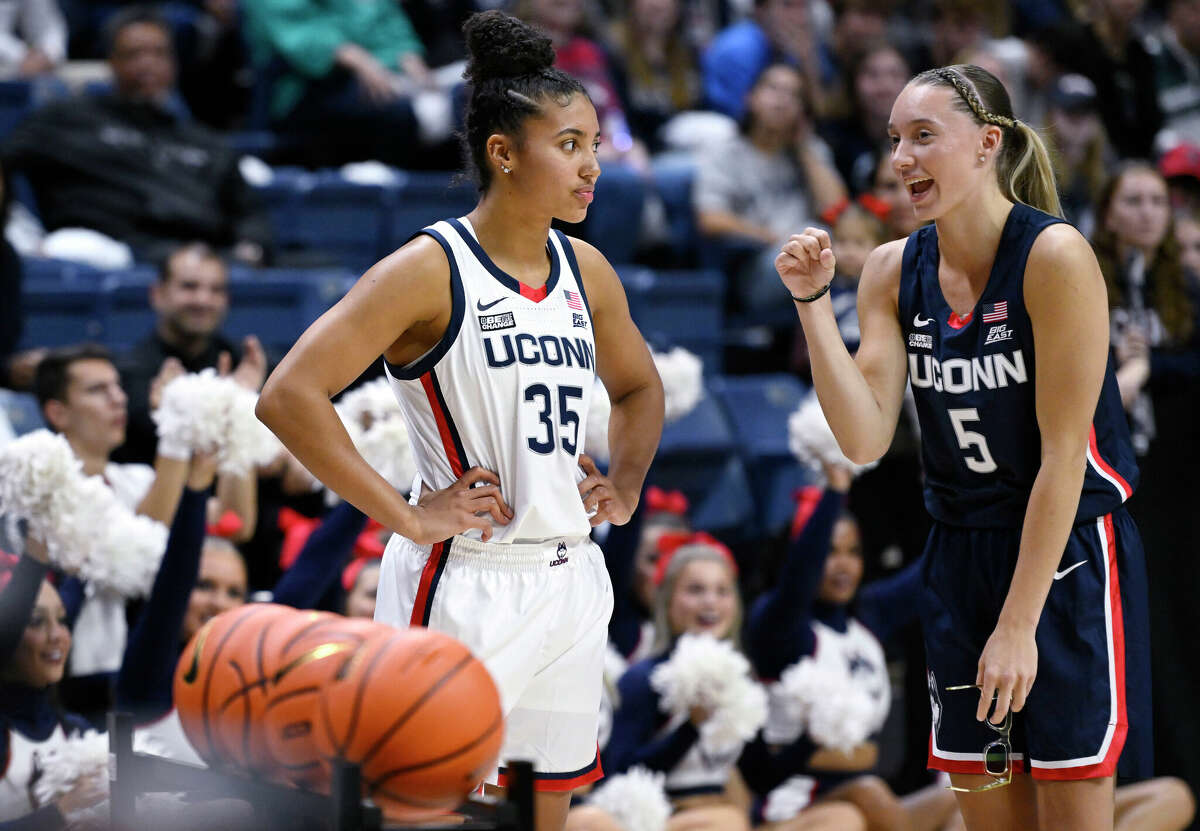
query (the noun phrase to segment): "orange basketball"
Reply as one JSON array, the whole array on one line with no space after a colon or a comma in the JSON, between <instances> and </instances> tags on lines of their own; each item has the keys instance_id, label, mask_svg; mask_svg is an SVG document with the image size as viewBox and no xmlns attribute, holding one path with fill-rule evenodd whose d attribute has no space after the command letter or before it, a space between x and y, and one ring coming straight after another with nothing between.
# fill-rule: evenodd
<instances>
[{"instance_id":1,"label":"orange basketball","mask_svg":"<svg viewBox=\"0 0 1200 831\"><path fill-rule=\"evenodd\" d=\"M174 702L187 738L202 759L211 766L227 765L226 744L242 744L240 736L223 735L243 729L252 717L244 695L236 695L237 688L246 686L246 671L251 669L250 653L245 653L245 642L259 634L265 622L296 611L280 605L253 603L225 612L211 619L200 629L185 648L178 663L174 680ZM234 723L230 732L226 720Z\"/></svg>"},{"instance_id":2,"label":"orange basketball","mask_svg":"<svg viewBox=\"0 0 1200 831\"><path fill-rule=\"evenodd\" d=\"M273 627L264 650L267 656L265 664L269 672L264 689L266 700L259 726L270 765L258 767L261 773L314 788L324 788L329 780L329 768L314 742L313 733L320 700L330 682L345 672L369 641L393 633L392 628L370 621L327 614L285 637L279 626Z\"/></svg>"},{"instance_id":3,"label":"orange basketball","mask_svg":"<svg viewBox=\"0 0 1200 831\"><path fill-rule=\"evenodd\" d=\"M345 668L324 686L315 738L320 752L330 758L339 757L361 765L365 792L394 817L413 819L432 816L458 806L495 766L503 737L503 718L499 694L489 672L462 643L447 634L415 627L369 641Z\"/></svg>"}]
</instances>

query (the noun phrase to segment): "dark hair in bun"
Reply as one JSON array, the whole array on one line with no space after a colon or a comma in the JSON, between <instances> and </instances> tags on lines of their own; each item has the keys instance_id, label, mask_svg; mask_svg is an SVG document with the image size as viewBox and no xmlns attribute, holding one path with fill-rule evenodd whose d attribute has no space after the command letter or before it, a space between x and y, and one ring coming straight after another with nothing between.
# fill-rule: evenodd
<instances>
[{"instance_id":1,"label":"dark hair in bun","mask_svg":"<svg viewBox=\"0 0 1200 831\"><path fill-rule=\"evenodd\" d=\"M520 20L496 9L474 14L464 23L463 30L469 54L465 77L472 88L466 110L463 139L464 153L482 191L486 191L491 181L491 171L487 164L486 143L489 136L500 133L519 138L525 118L540 113L542 104L548 99L565 105L576 92L587 95L581 83L560 70L553 68L555 53L549 38Z\"/></svg>"}]
</instances>

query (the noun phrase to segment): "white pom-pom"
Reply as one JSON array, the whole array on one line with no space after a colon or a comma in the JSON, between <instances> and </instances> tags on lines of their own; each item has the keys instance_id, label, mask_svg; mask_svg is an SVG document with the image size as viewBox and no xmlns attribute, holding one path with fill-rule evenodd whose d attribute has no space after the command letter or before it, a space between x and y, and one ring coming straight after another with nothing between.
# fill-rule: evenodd
<instances>
[{"instance_id":1,"label":"white pom-pom","mask_svg":"<svg viewBox=\"0 0 1200 831\"><path fill-rule=\"evenodd\" d=\"M109 742L106 734L90 731L80 736L71 738L39 754L40 775L33 787L39 803L43 805L56 800L73 790L76 786L90 778L95 778L107 791Z\"/></svg>"},{"instance_id":2,"label":"white pom-pom","mask_svg":"<svg viewBox=\"0 0 1200 831\"><path fill-rule=\"evenodd\" d=\"M846 687L838 694L825 696L815 702L809 714L808 733L814 742L823 747L848 752L866 740L872 732L872 724L875 708L869 696L862 690L851 685Z\"/></svg>"},{"instance_id":3,"label":"white pom-pom","mask_svg":"<svg viewBox=\"0 0 1200 831\"><path fill-rule=\"evenodd\" d=\"M253 415L257 396L230 378L218 376L211 367L198 373L181 375L163 387L160 406L152 415L157 425L159 441L173 448L183 448L190 452L215 452L218 456L218 468L223 473L245 476L254 466L268 463L277 456L282 446L270 431Z\"/></svg>"},{"instance_id":4,"label":"white pom-pom","mask_svg":"<svg viewBox=\"0 0 1200 831\"><path fill-rule=\"evenodd\" d=\"M605 779L603 784L588 798L588 803L600 808L609 814L627 831L664 831L672 811L672 807L665 793L665 774L650 771L642 767L634 767L625 773Z\"/></svg>"},{"instance_id":5,"label":"white pom-pom","mask_svg":"<svg viewBox=\"0 0 1200 831\"><path fill-rule=\"evenodd\" d=\"M587 419L585 437L585 452L598 463L606 463L610 457L608 438L608 429L611 412L611 402L606 389L598 377L593 386Z\"/></svg>"},{"instance_id":6,"label":"white pom-pom","mask_svg":"<svg viewBox=\"0 0 1200 831\"><path fill-rule=\"evenodd\" d=\"M796 735L768 735L767 740L777 744L793 740L803 731L817 744L830 749L849 751L867 739L875 728L876 708L868 693L855 684L848 673L833 666L806 657L784 671L773 691L772 703L778 705L785 722L798 728Z\"/></svg>"},{"instance_id":7,"label":"white pom-pom","mask_svg":"<svg viewBox=\"0 0 1200 831\"><path fill-rule=\"evenodd\" d=\"M670 659L655 669L651 676L651 686L661 694L660 708L674 715L685 715L697 707L711 711L711 716L700 727L700 742L705 751L713 755L722 755L736 750L738 745L752 738L765 721L767 714L766 696L761 687L751 680L749 662L727 642L717 640L709 634L694 635L686 634L680 638Z\"/></svg>"},{"instance_id":8,"label":"white pom-pom","mask_svg":"<svg viewBox=\"0 0 1200 831\"><path fill-rule=\"evenodd\" d=\"M416 462L411 446L406 422L397 409L396 414L373 421L370 427L359 434L355 441L357 448L366 461L397 490L407 492L416 472Z\"/></svg>"},{"instance_id":9,"label":"white pom-pom","mask_svg":"<svg viewBox=\"0 0 1200 831\"><path fill-rule=\"evenodd\" d=\"M377 421L401 415L401 410L389 382L386 378L377 378L343 395L338 405L343 414L343 421L352 421L364 430Z\"/></svg>"},{"instance_id":10,"label":"white pom-pom","mask_svg":"<svg viewBox=\"0 0 1200 831\"><path fill-rule=\"evenodd\" d=\"M152 585L166 545L168 530L163 524L134 514L120 502L100 477L83 475L82 466L64 437L39 429L0 448L0 513L26 518L31 536L44 541L51 562L60 569L125 596L144 596Z\"/></svg>"},{"instance_id":11,"label":"white pom-pom","mask_svg":"<svg viewBox=\"0 0 1200 831\"><path fill-rule=\"evenodd\" d=\"M703 396L703 364L696 355L680 347L674 347L669 352L652 354L664 387L665 399L665 421L669 423L684 417L694 409Z\"/></svg>"},{"instance_id":12,"label":"white pom-pom","mask_svg":"<svg viewBox=\"0 0 1200 831\"><path fill-rule=\"evenodd\" d=\"M877 461L864 465L858 465L850 461L841 450L828 423L815 393L810 392L802 402L798 409L789 416L788 425L790 450L799 460L810 467L823 480L823 465L828 464L847 468L855 475L877 466Z\"/></svg>"}]
</instances>

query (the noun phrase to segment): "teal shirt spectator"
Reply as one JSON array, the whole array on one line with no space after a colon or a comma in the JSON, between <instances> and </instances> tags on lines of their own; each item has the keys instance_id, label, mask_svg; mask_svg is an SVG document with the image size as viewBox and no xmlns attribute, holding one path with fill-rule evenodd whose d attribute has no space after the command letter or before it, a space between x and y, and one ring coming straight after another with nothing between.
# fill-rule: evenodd
<instances>
[{"instance_id":1,"label":"teal shirt spectator","mask_svg":"<svg viewBox=\"0 0 1200 831\"><path fill-rule=\"evenodd\" d=\"M400 59L411 52L423 56L424 49L409 20L395 0L246 0L244 7L247 37L255 65L261 70L276 57L282 58L286 69L273 85L269 108L270 117L275 120L285 117L302 98L310 82L322 79L334 70L337 50L345 43L354 43L369 52L386 67L398 72Z\"/></svg>"}]
</instances>

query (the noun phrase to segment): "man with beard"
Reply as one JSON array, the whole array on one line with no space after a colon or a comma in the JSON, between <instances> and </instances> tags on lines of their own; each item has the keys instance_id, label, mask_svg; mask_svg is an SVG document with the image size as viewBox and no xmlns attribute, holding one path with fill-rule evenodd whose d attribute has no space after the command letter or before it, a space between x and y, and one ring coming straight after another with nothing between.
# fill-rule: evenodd
<instances>
[{"instance_id":1,"label":"man with beard","mask_svg":"<svg viewBox=\"0 0 1200 831\"><path fill-rule=\"evenodd\" d=\"M202 243L192 243L173 250L162 262L157 281L150 286L149 300L157 318L154 329L119 360L123 387L129 395L129 421L125 442L115 456L123 461L151 462L154 458L157 439L155 425L150 415L162 386L176 375L213 367L225 375L233 367L234 378L245 387L258 391L263 382L267 367L265 354L257 338L249 336L238 346L218 331L229 310L229 274L225 262L213 249Z\"/></svg>"}]
</instances>

